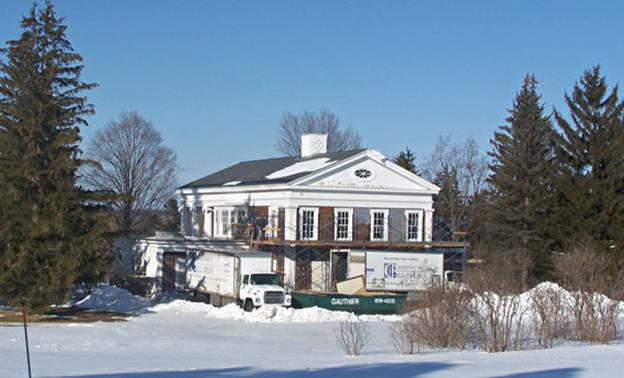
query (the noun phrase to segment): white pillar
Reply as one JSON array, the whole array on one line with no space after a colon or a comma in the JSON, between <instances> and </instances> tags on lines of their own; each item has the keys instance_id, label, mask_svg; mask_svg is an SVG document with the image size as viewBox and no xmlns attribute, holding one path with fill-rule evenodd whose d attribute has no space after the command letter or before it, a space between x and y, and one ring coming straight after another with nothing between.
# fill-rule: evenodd
<instances>
[{"instance_id":1,"label":"white pillar","mask_svg":"<svg viewBox=\"0 0 624 378\"><path fill-rule=\"evenodd\" d=\"M201 208L194 207L192 208L191 219L191 236L196 237L200 236L199 235L199 220Z\"/></svg>"},{"instance_id":2,"label":"white pillar","mask_svg":"<svg viewBox=\"0 0 624 378\"><path fill-rule=\"evenodd\" d=\"M284 222L285 223L284 238L286 240L296 240L297 236L297 218L298 214L297 213L298 209L295 207L287 207L283 210L285 211Z\"/></svg>"},{"instance_id":3,"label":"white pillar","mask_svg":"<svg viewBox=\"0 0 624 378\"><path fill-rule=\"evenodd\" d=\"M204 235L209 239L213 238L213 225L212 227L213 221L213 216L214 212L212 208L204 208L203 211L205 212L204 223Z\"/></svg>"},{"instance_id":4,"label":"white pillar","mask_svg":"<svg viewBox=\"0 0 624 378\"><path fill-rule=\"evenodd\" d=\"M427 242L431 242L433 238L433 209L428 209L424 211L424 241Z\"/></svg>"},{"instance_id":5,"label":"white pillar","mask_svg":"<svg viewBox=\"0 0 624 378\"><path fill-rule=\"evenodd\" d=\"M295 249L292 247L286 247L284 251L285 255L284 256L284 285L286 289L290 290L294 290L295 288L296 264L295 261Z\"/></svg>"},{"instance_id":6,"label":"white pillar","mask_svg":"<svg viewBox=\"0 0 624 378\"><path fill-rule=\"evenodd\" d=\"M188 236L190 236L190 214L189 209L186 205L181 208L181 228L183 235Z\"/></svg>"}]
</instances>

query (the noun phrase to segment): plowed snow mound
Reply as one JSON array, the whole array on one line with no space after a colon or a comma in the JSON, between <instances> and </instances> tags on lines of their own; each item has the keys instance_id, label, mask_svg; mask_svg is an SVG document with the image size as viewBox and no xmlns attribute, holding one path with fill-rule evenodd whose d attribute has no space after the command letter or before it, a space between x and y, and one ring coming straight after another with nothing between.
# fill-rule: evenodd
<instances>
[{"instance_id":1,"label":"plowed snow mound","mask_svg":"<svg viewBox=\"0 0 624 378\"><path fill-rule=\"evenodd\" d=\"M108 285L101 285L89 295L82 300L75 304L79 307L91 309L99 311L104 311L122 313L134 315L143 313L153 304L146 298L133 295L123 289Z\"/></svg>"},{"instance_id":2,"label":"plowed snow mound","mask_svg":"<svg viewBox=\"0 0 624 378\"><path fill-rule=\"evenodd\" d=\"M245 312L240 307L235 304L231 304L221 307L216 307L209 304L185 301L183 300L176 300L169 303L159 304L150 308L150 312L160 313L171 312L175 312L176 314L203 313L207 319L237 320L254 323L298 323L344 321L348 320L355 321L372 321L376 320L395 321L400 319L400 316L389 315L385 316L375 315L364 315L358 316L348 312L332 311L316 307L302 309L298 309L279 307L262 307L251 312Z\"/></svg>"}]
</instances>

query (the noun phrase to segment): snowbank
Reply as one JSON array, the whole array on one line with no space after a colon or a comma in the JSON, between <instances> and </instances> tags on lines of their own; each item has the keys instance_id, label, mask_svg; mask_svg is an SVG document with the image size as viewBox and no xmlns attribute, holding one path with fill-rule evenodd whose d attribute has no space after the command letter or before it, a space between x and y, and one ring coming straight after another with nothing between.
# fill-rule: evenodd
<instances>
[{"instance_id":1,"label":"snowbank","mask_svg":"<svg viewBox=\"0 0 624 378\"><path fill-rule=\"evenodd\" d=\"M245 312L240 307L235 304L230 304L223 307L216 307L209 304L180 300L176 300L169 303L159 304L150 308L150 312L161 313L173 312L177 314L195 314L199 313L210 319L232 320L242 321L252 323L309 323L343 321L395 321L400 319L400 316L390 315L383 316L379 315L364 315L358 316L348 312L332 311L316 307L302 309L298 309L279 307L262 307L251 312Z\"/></svg>"},{"instance_id":2,"label":"snowbank","mask_svg":"<svg viewBox=\"0 0 624 378\"><path fill-rule=\"evenodd\" d=\"M98 311L104 311L128 314L137 314L144 313L152 304L149 300L143 297L133 295L123 289L108 285L101 285L84 299L76 303L77 307L92 309Z\"/></svg>"},{"instance_id":3,"label":"snowbank","mask_svg":"<svg viewBox=\"0 0 624 378\"><path fill-rule=\"evenodd\" d=\"M377 321L381 320L392 321L399 320L399 316L362 315L358 316L348 312L332 311L316 307L303 309L298 309L279 307L262 307L251 312L246 312L236 304L231 304L221 307L216 307L207 303L187 301L179 299L169 300L165 298L160 298L163 302L155 305L147 299L139 296L135 296L123 289L108 285L102 285L88 296L76 304L79 307L102 311L115 312L136 315L148 313L175 313L176 315L197 314L209 319L232 320L254 323L301 323L343 321Z\"/></svg>"}]
</instances>

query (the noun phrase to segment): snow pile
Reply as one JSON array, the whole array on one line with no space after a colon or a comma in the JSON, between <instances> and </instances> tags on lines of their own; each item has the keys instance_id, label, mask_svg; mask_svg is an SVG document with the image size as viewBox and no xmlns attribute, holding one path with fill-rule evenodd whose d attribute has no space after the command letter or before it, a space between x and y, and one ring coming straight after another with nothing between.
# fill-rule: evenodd
<instances>
[{"instance_id":1,"label":"snow pile","mask_svg":"<svg viewBox=\"0 0 624 378\"><path fill-rule=\"evenodd\" d=\"M344 321L395 321L400 319L400 316L390 315L364 315L358 316L349 312L331 311L326 309L315 307L300 309L277 307L261 307L251 312L246 312L235 304L231 304L221 307L216 307L209 304L180 300L176 300L169 303L159 304L149 309L153 313L162 313L173 312L177 315L184 314L201 314L207 318L211 319L243 321L250 323L310 323Z\"/></svg>"},{"instance_id":2,"label":"snow pile","mask_svg":"<svg viewBox=\"0 0 624 378\"><path fill-rule=\"evenodd\" d=\"M101 285L89 295L75 304L81 308L86 308L98 311L114 312L128 314L138 314L143 313L153 304L146 298L133 295L123 289L108 285Z\"/></svg>"},{"instance_id":3,"label":"snow pile","mask_svg":"<svg viewBox=\"0 0 624 378\"><path fill-rule=\"evenodd\" d=\"M241 181L229 181L231 182L227 182L222 185L223 186L233 186L237 185L241 183Z\"/></svg>"},{"instance_id":4,"label":"snow pile","mask_svg":"<svg viewBox=\"0 0 624 378\"><path fill-rule=\"evenodd\" d=\"M306 172L312 172L318 170L327 166L333 163L329 158L318 158L316 159L312 159L299 162L274 172L266 176L267 179L274 179L292 176L293 175Z\"/></svg>"}]
</instances>

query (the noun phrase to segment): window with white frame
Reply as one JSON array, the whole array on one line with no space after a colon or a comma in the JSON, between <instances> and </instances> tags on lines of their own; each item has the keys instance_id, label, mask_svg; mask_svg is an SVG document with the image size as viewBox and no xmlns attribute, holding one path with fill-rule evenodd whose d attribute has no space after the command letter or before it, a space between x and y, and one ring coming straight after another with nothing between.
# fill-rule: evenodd
<instances>
[{"instance_id":1,"label":"window with white frame","mask_svg":"<svg viewBox=\"0 0 624 378\"><path fill-rule=\"evenodd\" d=\"M268 227L266 235L270 238L274 238L278 237L278 226L279 228L278 221L279 223L278 216L278 208L275 208L271 207L270 209L269 207L269 212Z\"/></svg>"},{"instance_id":2,"label":"window with white frame","mask_svg":"<svg viewBox=\"0 0 624 378\"><path fill-rule=\"evenodd\" d=\"M334 222L335 240L345 240L347 241L352 240L352 229L351 222L353 211L352 209L340 209L338 208L334 210Z\"/></svg>"},{"instance_id":3,"label":"window with white frame","mask_svg":"<svg viewBox=\"0 0 624 378\"><path fill-rule=\"evenodd\" d=\"M388 210L371 210L371 240L376 241L387 241L388 235Z\"/></svg>"},{"instance_id":4,"label":"window with white frame","mask_svg":"<svg viewBox=\"0 0 624 378\"><path fill-rule=\"evenodd\" d=\"M318 208L299 208L300 230L300 240L317 240L317 228Z\"/></svg>"},{"instance_id":5,"label":"window with white frame","mask_svg":"<svg viewBox=\"0 0 624 378\"><path fill-rule=\"evenodd\" d=\"M422 241L422 236L421 238L422 233L420 232L421 228L421 216L422 212L419 210L408 210L405 212L406 222L406 241Z\"/></svg>"},{"instance_id":6,"label":"window with white frame","mask_svg":"<svg viewBox=\"0 0 624 378\"><path fill-rule=\"evenodd\" d=\"M232 237L232 225L239 224L245 219L246 215L246 210L242 209L230 208L216 208L214 212L215 226L215 237Z\"/></svg>"}]
</instances>

